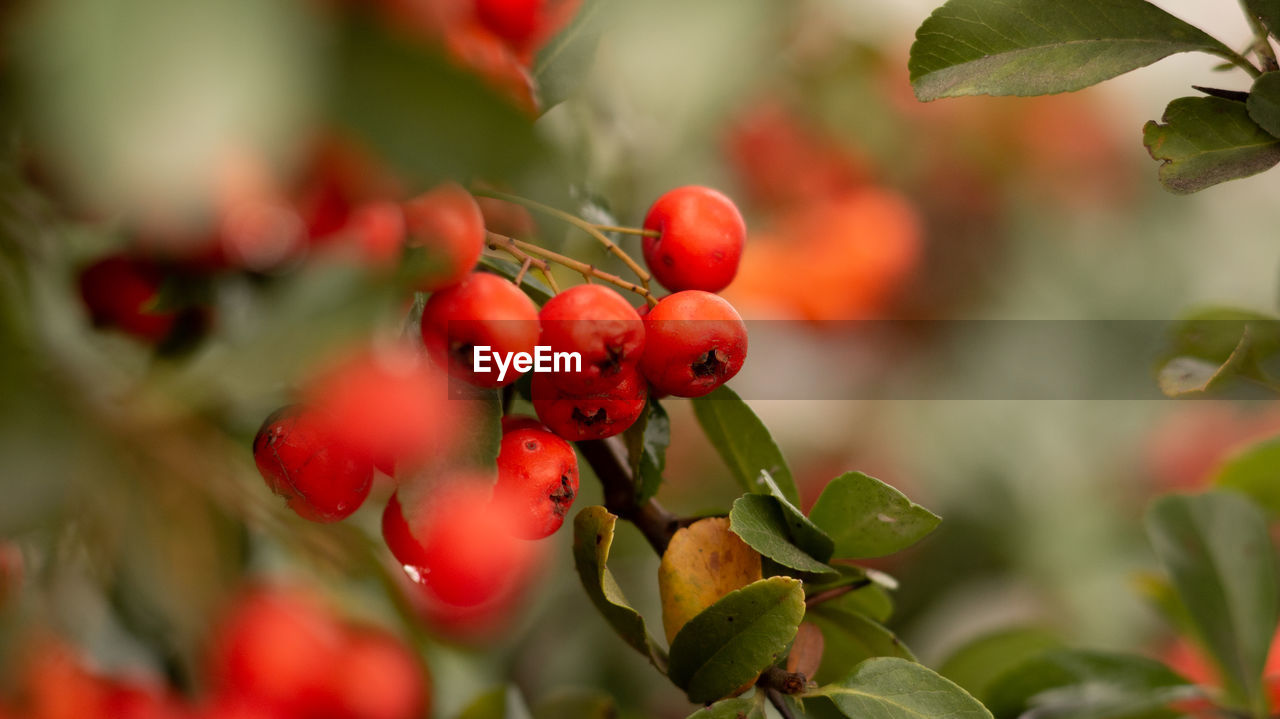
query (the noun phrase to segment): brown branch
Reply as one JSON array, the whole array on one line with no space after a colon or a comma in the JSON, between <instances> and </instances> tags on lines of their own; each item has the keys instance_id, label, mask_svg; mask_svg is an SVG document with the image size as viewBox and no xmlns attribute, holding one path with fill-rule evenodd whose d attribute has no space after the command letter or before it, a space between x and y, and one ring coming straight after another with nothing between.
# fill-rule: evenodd
<instances>
[{"instance_id":1,"label":"brown branch","mask_svg":"<svg viewBox=\"0 0 1280 719\"><path fill-rule=\"evenodd\" d=\"M810 609L827 601L829 601L843 595L866 587L872 584L872 579L865 578L846 585L820 592L805 599L806 609Z\"/></svg>"},{"instance_id":2,"label":"brown branch","mask_svg":"<svg viewBox=\"0 0 1280 719\"><path fill-rule=\"evenodd\" d=\"M534 266L546 271L549 263L557 264L571 269L581 274L587 279L595 278L639 295L652 305L656 304L657 300L647 288L570 257L541 247L535 244L487 231L487 243L490 248L504 251L521 260L532 257L535 261Z\"/></svg>"},{"instance_id":3,"label":"brown branch","mask_svg":"<svg viewBox=\"0 0 1280 719\"><path fill-rule=\"evenodd\" d=\"M616 439L594 440L577 442L578 448L599 479L604 490L605 507L612 513L636 526L660 556L664 553L672 535L682 526L681 519L661 506L655 499L650 498L642 502L637 500L635 485L630 469L622 458L621 449Z\"/></svg>"}]
</instances>

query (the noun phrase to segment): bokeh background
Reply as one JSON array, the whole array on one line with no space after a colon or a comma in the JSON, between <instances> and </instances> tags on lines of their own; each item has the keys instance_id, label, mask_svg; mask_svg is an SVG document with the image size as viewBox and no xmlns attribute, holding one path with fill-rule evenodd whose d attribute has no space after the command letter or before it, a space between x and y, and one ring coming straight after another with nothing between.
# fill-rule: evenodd
<instances>
[{"instance_id":1,"label":"bokeh background","mask_svg":"<svg viewBox=\"0 0 1280 719\"><path fill-rule=\"evenodd\" d=\"M1027 340L1019 322L956 323L952 320L1167 320L1205 303L1274 310L1280 264L1274 177L1264 175L1183 198L1164 193L1141 142L1141 126L1196 84L1245 90L1246 77L1214 71L1212 58L1181 55L1083 93L1034 99L972 98L917 104L905 73L912 31L934 6L926 0L660 0L602 3L600 47L562 103L531 116L529 83L482 40L462 41L417 16L413 1L362 4L300 0L39 0L1 9L4 149L0 212L0 537L0 632L9 689L21 682L22 650L34 632L55 631L105 674L190 681L220 606L245 576L286 578L312 588L348 615L412 639L432 669L435 716L452 717L479 692L511 681L532 701L567 686L607 690L629 716L686 716L690 706L596 617L571 570L569 530L556 534L549 567L510 627L478 646L442 637L387 582L373 507L336 527L305 525L267 493L251 464L248 444L262 417L286 398L304 374L373 329L394 333L405 302L358 262L332 260L317 241L315 204L333 175L344 192L409 196L444 178L484 179L595 217L638 225L649 202L674 185L711 184L738 200L751 232L739 277L724 294L751 320L780 320L810 352L839 342L851 319L915 319L946 327L881 350L925 368L911 380L969 400L752 399L783 449L809 502L830 478L854 468L884 479L945 518L941 529L916 549L881 566L901 580L891 627L931 666L968 639L1001 626L1040 625L1077 645L1159 653L1172 637L1142 596L1140 577L1153 566L1139 521L1146 500L1161 490L1198 487L1231 449L1280 430L1280 410L1261 402L1017 398L993 391L1009 368L997 359ZM158 357L149 342L92 327L74 286L79 266L127 246L178 261L213 316L192 345ZM726 508L737 492L682 401L669 402L674 435L661 501L681 514ZM636 532L622 531L610 566L645 615L657 618L656 561ZM1240 16L1199 0L1155 2L1239 48L1250 36ZM766 384L802 372L761 349L734 387L745 397L778 395ZM608 266L590 239L543 220L519 227L545 244ZM875 383L883 362L817 363L818 369ZM579 507L599 501L598 490L585 476ZM1042 376L1073 370L1040 355Z\"/></svg>"}]
</instances>

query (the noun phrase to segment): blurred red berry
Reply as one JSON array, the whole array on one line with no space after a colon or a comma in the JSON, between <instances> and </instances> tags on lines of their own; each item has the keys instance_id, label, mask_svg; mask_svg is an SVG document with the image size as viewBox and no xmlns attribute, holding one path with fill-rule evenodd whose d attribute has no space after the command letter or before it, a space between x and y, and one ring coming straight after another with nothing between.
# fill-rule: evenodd
<instances>
[{"instance_id":1,"label":"blurred red berry","mask_svg":"<svg viewBox=\"0 0 1280 719\"><path fill-rule=\"evenodd\" d=\"M401 640L381 630L362 629L349 633L337 662L332 666L326 687L328 694L324 716L334 719L423 719L430 704L430 690L425 666Z\"/></svg>"},{"instance_id":2,"label":"blurred red berry","mask_svg":"<svg viewBox=\"0 0 1280 719\"><path fill-rule=\"evenodd\" d=\"M178 314L171 310L156 309L152 306L158 300L164 275L157 267L144 260L123 255L112 255L98 261L82 270L79 276L80 294L94 324L98 326L116 328L150 343L159 343L171 334Z\"/></svg>"},{"instance_id":3,"label":"blurred red berry","mask_svg":"<svg viewBox=\"0 0 1280 719\"><path fill-rule=\"evenodd\" d=\"M259 705L287 716L302 716L325 703L327 682L335 665L342 659L344 631L336 617L315 597L297 589L267 588L253 590L238 599L216 637L210 664L210 682L219 694L239 695L247 706Z\"/></svg>"},{"instance_id":4,"label":"blurred red berry","mask_svg":"<svg viewBox=\"0 0 1280 719\"><path fill-rule=\"evenodd\" d=\"M516 578L534 558L534 545L514 536L513 531L522 517L510 504L493 496L490 479L479 477L456 476L440 485L418 492L411 500L403 488L399 493L399 501L412 546L391 549L397 556L417 560L408 564L410 572L418 575L425 586L442 602L459 606L473 606L492 600L510 588Z\"/></svg>"},{"instance_id":5,"label":"blurred red berry","mask_svg":"<svg viewBox=\"0 0 1280 719\"><path fill-rule=\"evenodd\" d=\"M423 273L417 280L422 291L433 291L448 287L461 281L474 269L485 246L485 231L483 218L473 196L455 183L445 183L406 202L403 207L409 246L425 253Z\"/></svg>"}]
</instances>

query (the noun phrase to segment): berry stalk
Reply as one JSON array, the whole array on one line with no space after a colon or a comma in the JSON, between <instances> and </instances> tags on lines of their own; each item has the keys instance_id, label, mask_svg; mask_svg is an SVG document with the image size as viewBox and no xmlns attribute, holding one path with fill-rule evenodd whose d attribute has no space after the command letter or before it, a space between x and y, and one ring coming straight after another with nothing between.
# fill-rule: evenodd
<instances>
[{"instance_id":1,"label":"berry stalk","mask_svg":"<svg viewBox=\"0 0 1280 719\"><path fill-rule=\"evenodd\" d=\"M535 255L541 259L542 265L536 265L547 275L546 268L548 263L558 264L578 272L588 279L595 278L639 295L651 305L656 305L657 301L648 288L628 281L618 276L599 269L594 266L528 242L508 237L492 232L487 232L487 241L490 248L507 252L520 261Z\"/></svg>"}]
</instances>

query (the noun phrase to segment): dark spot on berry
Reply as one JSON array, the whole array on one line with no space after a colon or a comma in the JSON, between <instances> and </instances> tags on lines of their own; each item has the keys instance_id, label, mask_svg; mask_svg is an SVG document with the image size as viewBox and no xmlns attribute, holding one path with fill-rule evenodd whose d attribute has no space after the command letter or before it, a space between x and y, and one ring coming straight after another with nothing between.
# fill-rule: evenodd
<instances>
[{"instance_id":1,"label":"dark spot on berry","mask_svg":"<svg viewBox=\"0 0 1280 719\"><path fill-rule=\"evenodd\" d=\"M674 267L675 263L674 259L669 255L663 255L661 258L662 263L666 266L670 267Z\"/></svg>"},{"instance_id":2,"label":"dark spot on berry","mask_svg":"<svg viewBox=\"0 0 1280 719\"><path fill-rule=\"evenodd\" d=\"M450 345L449 350L449 355L456 361L466 367L471 368L473 367L474 344L469 342L452 341Z\"/></svg>"},{"instance_id":3,"label":"dark spot on berry","mask_svg":"<svg viewBox=\"0 0 1280 719\"><path fill-rule=\"evenodd\" d=\"M723 374L725 370L725 359L723 353L716 349L712 349L707 352L697 361L692 364L691 368L695 377L710 377L719 376Z\"/></svg>"},{"instance_id":4,"label":"dark spot on berry","mask_svg":"<svg viewBox=\"0 0 1280 719\"><path fill-rule=\"evenodd\" d=\"M559 517L564 517L572 504L576 496L576 492L573 488L567 475L560 476L560 487L548 496L552 504L553 513Z\"/></svg>"},{"instance_id":5,"label":"dark spot on berry","mask_svg":"<svg viewBox=\"0 0 1280 719\"><path fill-rule=\"evenodd\" d=\"M608 418L606 409L602 407L598 409L590 415L583 413L580 408L574 407L571 417L576 422L585 426L592 426L598 423L606 421Z\"/></svg>"},{"instance_id":6,"label":"dark spot on berry","mask_svg":"<svg viewBox=\"0 0 1280 719\"><path fill-rule=\"evenodd\" d=\"M525 441L524 446L525 450L532 452L537 451L540 447L540 443L536 440L530 439Z\"/></svg>"}]
</instances>

